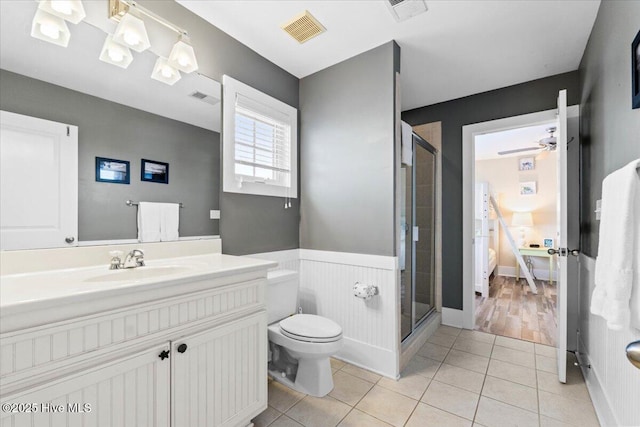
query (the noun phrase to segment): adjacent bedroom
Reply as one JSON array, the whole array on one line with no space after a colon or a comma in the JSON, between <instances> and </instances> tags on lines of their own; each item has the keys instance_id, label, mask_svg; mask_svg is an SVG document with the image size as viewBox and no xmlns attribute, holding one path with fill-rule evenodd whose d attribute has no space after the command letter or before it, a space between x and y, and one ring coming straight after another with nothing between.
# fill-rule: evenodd
<instances>
[{"instance_id":1,"label":"adjacent bedroom","mask_svg":"<svg viewBox=\"0 0 640 427\"><path fill-rule=\"evenodd\" d=\"M556 284L555 257L546 251L553 248L557 230L557 161L553 123L546 123L476 136L475 141L475 262L474 276L475 296L475 330L555 346L556 342ZM521 265L525 265L533 281L528 281ZM522 258L523 263L518 262L518 257Z\"/></svg>"}]
</instances>

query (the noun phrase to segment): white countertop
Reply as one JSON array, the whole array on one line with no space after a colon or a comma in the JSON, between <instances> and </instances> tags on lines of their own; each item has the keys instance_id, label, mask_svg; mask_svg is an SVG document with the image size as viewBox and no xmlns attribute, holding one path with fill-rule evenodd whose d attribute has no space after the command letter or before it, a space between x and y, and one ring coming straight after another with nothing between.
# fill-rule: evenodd
<instances>
[{"instance_id":1,"label":"white countertop","mask_svg":"<svg viewBox=\"0 0 640 427\"><path fill-rule=\"evenodd\" d=\"M147 261L145 266L132 269L110 270L108 265L9 275L0 276L0 316L4 317L37 309L60 307L64 305L128 294L133 292L150 290L197 281L267 269L276 266L275 262L252 258L227 255L216 253L210 254L162 259Z\"/></svg>"}]
</instances>

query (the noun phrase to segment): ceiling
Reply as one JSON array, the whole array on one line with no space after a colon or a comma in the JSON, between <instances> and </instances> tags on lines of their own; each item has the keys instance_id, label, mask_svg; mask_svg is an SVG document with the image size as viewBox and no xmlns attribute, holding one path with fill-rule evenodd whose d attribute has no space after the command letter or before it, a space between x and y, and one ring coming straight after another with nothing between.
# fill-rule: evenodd
<instances>
[{"instance_id":1,"label":"ceiling","mask_svg":"<svg viewBox=\"0 0 640 427\"><path fill-rule=\"evenodd\" d=\"M556 124L554 123L545 124L507 130L475 136L475 160L485 160L512 157L524 157L535 156L543 151L535 151L523 152L505 155L498 155L497 152L523 148L538 147L538 140L550 136L546 129Z\"/></svg>"},{"instance_id":2,"label":"ceiling","mask_svg":"<svg viewBox=\"0 0 640 427\"><path fill-rule=\"evenodd\" d=\"M570 71L577 70L601 1L591 0L447 1L427 0L428 12L399 23L393 19L383 0L233 0L175 0L299 79L392 40L396 41L402 48L402 109L406 110ZM281 25L307 9L328 29L325 33L301 45L280 29Z\"/></svg>"},{"instance_id":3,"label":"ceiling","mask_svg":"<svg viewBox=\"0 0 640 427\"><path fill-rule=\"evenodd\" d=\"M71 39L67 49L30 37L31 25L38 3L34 1L0 1L0 68L118 103L214 131L220 131L220 103L214 106L189 96L197 90L220 100L220 83L196 73L184 74L181 80L170 86L150 78L157 56L149 51L134 54L134 60L126 70L98 60L107 32L113 33L116 24L107 18L105 1L83 1L87 16L84 21L76 25L69 24ZM147 19L145 24L154 43L152 48L158 51L170 51L171 45L178 39L174 33Z\"/></svg>"}]
</instances>

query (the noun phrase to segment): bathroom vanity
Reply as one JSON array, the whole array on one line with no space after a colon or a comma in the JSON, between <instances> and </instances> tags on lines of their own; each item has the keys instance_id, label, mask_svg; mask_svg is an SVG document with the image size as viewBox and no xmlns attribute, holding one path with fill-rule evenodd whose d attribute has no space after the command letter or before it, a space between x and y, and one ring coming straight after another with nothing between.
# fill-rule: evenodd
<instances>
[{"instance_id":1,"label":"bathroom vanity","mask_svg":"<svg viewBox=\"0 0 640 427\"><path fill-rule=\"evenodd\" d=\"M267 406L267 317L265 307L266 270L276 264L271 262L214 253L174 258L148 260L146 267L109 271L107 265L3 275L1 279L0 336L1 426L62 425L112 426L244 426Z\"/></svg>"}]
</instances>

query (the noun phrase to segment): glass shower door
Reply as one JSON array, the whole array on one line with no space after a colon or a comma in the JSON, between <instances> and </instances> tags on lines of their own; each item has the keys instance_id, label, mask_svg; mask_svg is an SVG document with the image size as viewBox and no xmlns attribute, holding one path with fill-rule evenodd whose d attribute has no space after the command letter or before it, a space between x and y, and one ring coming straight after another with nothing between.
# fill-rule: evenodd
<instances>
[{"instance_id":1,"label":"glass shower door","mask_svg":"<svg viewBox=\"0 0 640 427\"><path fill-rule=\"evenodd\" d=\"M400 232L401 308L401 334L402 340L408 337L419 324L435 307L435 190L435 168L436 162L435 149L418 136L413 135L413 165L402 164L401 175L401 228Z\"/></svg>"}]
</instances>

